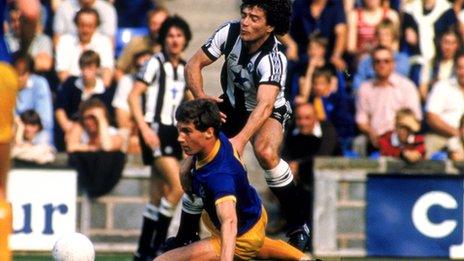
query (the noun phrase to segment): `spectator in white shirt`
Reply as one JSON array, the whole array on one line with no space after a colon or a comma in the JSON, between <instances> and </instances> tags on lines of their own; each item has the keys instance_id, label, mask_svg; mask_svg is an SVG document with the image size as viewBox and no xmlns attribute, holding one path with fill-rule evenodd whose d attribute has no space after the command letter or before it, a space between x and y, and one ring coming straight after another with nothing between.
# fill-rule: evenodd
<instances>
[{"instance_id":1,"label":"spectator in white shirt","mask_svg":"<svg viewBox=\"0 0 464 261\"><path fill-rule=\"evenodd\" d=\"M426 105L426 112L427 122L433 132L427 134L425 141L427 156L429 156L445 147L449 138L459 136L459 122L461 117L464 113L464 52L460 51L455 57L455 77L437 82L433 87L428 97Z\"/></svg>"},{"instance_id":2,"label":"spectator in white shirt","mask_svg":"<svg viewBox=\"0 0 464 261\"><path fill-rule=\"evenodd\" d=\"M76 13L83 8L92 8L97 11L101 19L101 23L98 28L99 32L113 39L115 35L117 26L117 19L115 7L107 1L101 0L64 0L59 5L54 17L53 28L54 36L54 42L57 43L60 36L67 34L77 34L77 29L73 19Z\"/></svg>"},{"instance_id":3,"label":"spectator in white shirt","mask_svg":"<svg viewBox=\"0 0 464 261\"><path fill-rule=\"evenodd\" d=\"M107 88L111 83L114 64L114 50L112 42L107 36L103 35L96 31L97 28L100 23L100 17L95 9L89 8L83 8L78 11L74 19L78 32L77 36L69 34L61 36L58 42L56 49L55 69L61 82L63 82L70 76L79 76L81 72L78 63L79 58L83 51L88 50L93 50L100 56L102 70L101 74L105 85Z\"/></svg>"}]
</instances>

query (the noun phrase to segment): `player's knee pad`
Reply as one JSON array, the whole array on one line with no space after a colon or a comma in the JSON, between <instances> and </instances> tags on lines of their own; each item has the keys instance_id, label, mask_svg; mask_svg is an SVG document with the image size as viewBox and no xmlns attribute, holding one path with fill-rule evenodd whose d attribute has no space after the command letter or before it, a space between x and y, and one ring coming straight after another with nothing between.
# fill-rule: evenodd
<instances>
[{"instance_id":1,"label":"player's knee pad","mask_svg":"<svg viewBox=\"0 0 464 261\"><path fill-rule=\"evenodd\" d=\"M280 161L276 167L272 169L268 170L265 170L265 180L269 187L283 187L289 184L293 181L293 176L291 172L290 167L287 162L283 161L285 160L280 159Z\"/></svg>"},{"instance_id":2,"label":"player's knee pad","mask_svg":"<svg viewBox=\"0 0 464 261\"><path fill-rule=\"evenodd\" d=\"M194 196L192 197L186 194L184 194L182 198L182 211L193 215L197 214L201 214L203 209L203 203L201 198Z\"/></svg>"},{"instance_id":3,"label":"player's knee pad","mask_svg":"<svg viewBox=\"0 0 464 261\"><path fill-rule=\"evenodd\" d=\"M171 217L174 215L176 207L176 205L175 205L170 202L164 197L162 197L160 203L159 209L159 213L167 217Z\"/></svg>"}]
</instances>

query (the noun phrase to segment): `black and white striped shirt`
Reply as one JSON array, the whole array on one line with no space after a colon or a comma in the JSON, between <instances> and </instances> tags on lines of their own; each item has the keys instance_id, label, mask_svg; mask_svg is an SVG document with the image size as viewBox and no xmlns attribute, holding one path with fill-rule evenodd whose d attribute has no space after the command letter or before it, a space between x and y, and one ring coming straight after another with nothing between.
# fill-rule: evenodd
<instances>
[{"instance_id":1,"label":"black and white striped shirt","mask_svg":"<svg viewBox=\"0 0 464 261\"><path fill-rule=\"evenodd\" d=\"M183 61L176 67L168 60L165 54L161 53L157 53L139 70L136 76L136 80L141 81L148 85L148 87L142 99L143 103L144 118L147 123L160 123L164 125L176 125L175 112L177 108L184 99L186 89L186 85L184 75L184 70L185 62Z\"/></svg>"},{"instance_id":2,"label":"black and white striped shirt","mask_svg":"<svg viewBox=\"0 0 464 261\"><path fill-rule=\"evenodd\" d=\"M257 93L259 85L264 84L270 84L278 86L280 90L274 105L275 108L285 105L286 101L284 94L287 63L282 44L272 34L255 54L248 54L244 48L244 44L240 37L240 25L239 21L234 21L223 24L202 47L203 50L208 57L214 61L224 54L225 56L225 62L222 69L221 78L221 85L231 104L235 108L244 107L248 112L253 111L257 104Z\"/></svg>"}]
</instances>

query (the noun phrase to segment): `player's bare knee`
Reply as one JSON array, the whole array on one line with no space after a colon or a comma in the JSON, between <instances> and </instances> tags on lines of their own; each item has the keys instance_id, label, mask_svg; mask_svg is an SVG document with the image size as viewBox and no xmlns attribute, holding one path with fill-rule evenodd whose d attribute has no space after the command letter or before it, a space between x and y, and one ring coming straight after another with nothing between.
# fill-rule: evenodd
<instances>
[{"instance_id":1,"label":"player's bare knee","mask_svg":"<svg viewBox=\"0 0 464 261\"><path fill-rule=\"evenodd\" d=\"M277 150L276 150L270 146L261 146L255 149L255 154L258 161L261 166L265 169L271 169L275 167L279 162L280 158L277 153Z\"/></svg>"}]
</instances>

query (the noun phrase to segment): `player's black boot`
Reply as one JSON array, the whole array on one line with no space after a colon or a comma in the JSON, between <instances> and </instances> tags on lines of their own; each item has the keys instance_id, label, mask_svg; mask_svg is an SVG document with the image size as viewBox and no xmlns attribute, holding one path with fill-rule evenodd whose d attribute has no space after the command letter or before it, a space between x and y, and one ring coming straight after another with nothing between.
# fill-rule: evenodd
<instances>
[{"instance_id":1,"label":"player's black boot","mask_svg":"<svg viewBox=\"0 0 464 261\"><path fill-rule=\"evenodd\" d=\"M154 259L154 257L143 255L141 255L136 252L135 252L133 256L133 260L136 261L153 261Z\"/></svg>"},{"instance_id":2,"label":"player's black boot","mask_svg":"<svg viewBox=\"0 0 464 261\"><path fill-rule=\"evenodd\" d=\"M312 249L311 242L310 231L307 225L305 224L294 230L287 233L287 236L289 239L288 243L301 251L311 251Z\"/></svg>"},{"instance_id":3,"label":"player's black boot","mask_svg":"<svg viewBox=\"0 0 464 261\"><path fill-rule=\"evenodd\" d=\"M151 204L147 204L143 217L143 220L141 234L139 238L138 246L136 251L133 256L133 261L140 261L153 260L154 258L152 248L152 242L158 226L158 208Z\"/></svg>"}]
</instances>

